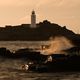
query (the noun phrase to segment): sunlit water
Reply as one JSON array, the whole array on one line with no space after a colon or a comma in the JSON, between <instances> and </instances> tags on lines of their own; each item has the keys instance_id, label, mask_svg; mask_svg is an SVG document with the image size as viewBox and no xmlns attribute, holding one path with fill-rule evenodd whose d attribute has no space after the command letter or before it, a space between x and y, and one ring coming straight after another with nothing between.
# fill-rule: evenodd
<instances>
[{"instance_id":1,"label":"sunlit water","mask_svg":"<svg viewBox=\"0 0 80 80\"><path fill-rule=\"evenodd\" d=\"M41 73L33 72L29 72L25 71L27 72L21 70L21 66L22 64L26 64L26 61L24 60L19 59L15 60L11 59L5 59L1 57L0 58L0 80L80 80L80 72L63 72L49 73ZM28 48L33 48L36 47L34 48L38 47L37 48L41 45L49 43L45 41L35 42L20 41L12 41L14 42L10 41L1 41L0 43L0 47L5 47L10 50L13 51L21 48L25 48L30 47Z\"/></svg>"},{"instance_id":2,"label":"sunlit water","mask_svg":"<svg viewBox=\"0 0 80 80\"><path fill-rule=\"evenodd\" d=\"M34 42L30 41L0 41L0 48L3 47L5 47L11 51L15 51L19 49L28 48L40 48L40 45L44 45L49 44L51 43L48 41L32 41Z\"/></svg>"}]
</instances>

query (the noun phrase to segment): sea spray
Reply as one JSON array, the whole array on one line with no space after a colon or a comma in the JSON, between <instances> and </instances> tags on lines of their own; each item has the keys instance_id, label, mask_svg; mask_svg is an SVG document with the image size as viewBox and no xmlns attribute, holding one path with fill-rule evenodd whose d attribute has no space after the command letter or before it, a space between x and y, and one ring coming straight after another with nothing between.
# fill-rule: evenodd
<instances>
[{"instance_id":1,"label":"sea spray","mask_svg":"<svg viewBox=\"0 0 80 80\"><path fill-rule=\"evenodd\" d=\"M47 50L46 48L41 51L41 53L45 55L54 54L62 54L66 53L62 51L70 48L74 46L70 41L70 40L64 37L56 37L50 40L50 46Z\"/></svg>"}]
</instances>

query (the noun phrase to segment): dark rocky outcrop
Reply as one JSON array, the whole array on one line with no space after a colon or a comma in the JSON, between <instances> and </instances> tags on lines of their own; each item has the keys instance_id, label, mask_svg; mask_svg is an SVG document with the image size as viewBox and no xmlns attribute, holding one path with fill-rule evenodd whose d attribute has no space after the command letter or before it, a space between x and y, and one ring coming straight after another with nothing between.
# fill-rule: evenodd
<instances>
[{"instance_id":1,"label":"dark rocky outcrop","mask_svg":"<svg viewBox=\"0 0 80 80\"><path fill-rule=\"evenodd\" d=\"M65 50L64 51L70 55L80 55L80 47L75 46L75 47L70 48Z\"/></svg>"},{"instance_id":2,"label":"dark rocky outcrop","mask_svg":"<svg viewBox=\"0 0 80 80\"><path fill-rule=\"evenodd\" d=\"M20 49L16 51L14 52L16 53L11 53L8 49L4 48L0 48L0 57L4 58L4 59L8 58L13 59L26 59L27 62L29 60L34 62L33 66L32 64L30 68L32 71L45 72L52 72L59 71L57 72L62 71L60 72L65 71L80 71L80 55L78 54L79 55L74 54L76 55L71 55L59 54L45 55L40 54L40 52L33 51L32 49ZM45 63L45 60L47 60L48 56L52 56L52 61L49 61ZM72 48L67 51L73 51L74 50L75 51L79 49L77 48ZM37 70L36 68L37 66Z\"/></svg>"},{"instance_id":3,"label":"dark rocky outcrop","mask_svg":"<svg viewBox=\"0 0 80 80\"><path fill-rule=\"evenodd\" d=\"M27 49L29 48L24 49L20 49L16 51L15 52L15 53L10 52L8 49L4 48L0 48L0 56L4 58L18 59L25 59L31 61L32 61L40 63L46 60L47 58L47 56L45 55L40 54L40 52L33 51L32 49Z\"/></svg>"},{"instance_id":4,"label":"dark rocky outcrop","mask_svg":"<svg viewBox=\"0 0 80 80\"><path fill-rule=\"evenodd\" d=\"M13 55L8 49L4 48L0 48L0 56L7 58L6 57L8 58L13 56Z\"/></svg>"}]
</instances>

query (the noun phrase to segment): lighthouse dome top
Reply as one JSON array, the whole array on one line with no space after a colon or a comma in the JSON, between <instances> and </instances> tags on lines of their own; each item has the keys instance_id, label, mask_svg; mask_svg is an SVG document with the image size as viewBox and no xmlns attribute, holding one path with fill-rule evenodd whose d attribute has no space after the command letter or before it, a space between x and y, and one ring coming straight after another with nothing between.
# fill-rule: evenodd
<instances>
[{"instance_id":1,"label":"lighthouse dome top","mask_svg":"<svg viewBox=\"0 0 80 80\"><path fill-rule=\"evenodd\" d=\"M33 9L32 14L35 14L35 11Z\"/></svg>"}]
</instances>

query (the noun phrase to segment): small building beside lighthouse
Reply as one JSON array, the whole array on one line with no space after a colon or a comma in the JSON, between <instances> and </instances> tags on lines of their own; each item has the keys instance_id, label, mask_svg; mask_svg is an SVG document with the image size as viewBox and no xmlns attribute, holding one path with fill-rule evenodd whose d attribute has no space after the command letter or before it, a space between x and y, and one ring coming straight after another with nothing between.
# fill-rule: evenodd
<instances>
[{"instance_id":1,"label":"small building beside lighthouse","mask_svg":"<svg viewBox=\"0 0 80 80\"><path fill-rule=\"evenodd\" d=\"M34 9L31 14L31 28L36 28L36 15Z\"/></svg>"}]
</instances>

